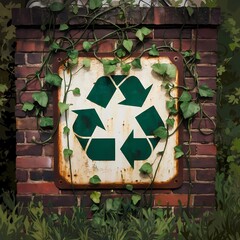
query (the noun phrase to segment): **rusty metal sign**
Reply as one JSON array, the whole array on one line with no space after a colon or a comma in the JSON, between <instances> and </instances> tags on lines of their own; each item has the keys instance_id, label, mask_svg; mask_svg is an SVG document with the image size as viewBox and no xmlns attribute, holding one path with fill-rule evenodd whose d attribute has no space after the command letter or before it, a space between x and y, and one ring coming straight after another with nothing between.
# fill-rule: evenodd
<instances>
[{"instance_id":1,"label":"rusty metal sign","mask_svg":"<svg viewBox=\"0 0 240 240\"><path fill-rule=\"evenodd\" d=\"M124 74L118 69L113 75L104 76L103 65L95 58L91 58L91 65L89 69L81 67L85 58L79 58L79 65L72 75L60 68L60 74L63 79L63 84L58 93L58 101L62 102L64 93L71 82L71 89L79 88L81 92L80 96L75 96L70 90L67 101L70 105L67 116L62 116L58 132L55 170L57 174L56 183L59 188L69 188L73 185L77 188L108 188L117 188L131 183L136 187L144 187L150 183L151 177L142 175L139 170L144 163L148 162L152 165L155 178L154 187L178 187L181 183L181 164L174 157L174 147L179 143L178 132L174 133L169 139L161 163L159 154L165 147L165 141L158 138L153 135L154 130L160 126L164 126L169 113L166 108L167 97L162 85L163 79L152 71L152 65L157 62L175 64L177 71L176 78L172 79L172 84L177 84L182 76L182 59L175 53L164 53L158 59L145 57L141 58L142 69L131 69L128 75ZM63 150L67 147L73 151L70 163L64 156ZM99 176L101 183L97 186L89 183L89 179L95 175ZM64 131L66 125L70 130L68 139ZM175 118L176 127L179 119ZM171 93L177 95L177 91Z\"/></svg>"}]
</instances>

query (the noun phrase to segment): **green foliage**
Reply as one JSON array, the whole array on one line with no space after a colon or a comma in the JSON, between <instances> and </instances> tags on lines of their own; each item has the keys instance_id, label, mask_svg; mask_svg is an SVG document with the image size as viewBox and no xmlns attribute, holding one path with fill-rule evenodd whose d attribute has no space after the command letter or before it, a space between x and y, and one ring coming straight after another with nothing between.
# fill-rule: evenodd
<instances>
[{"instance_id":1,"label":"green foliage","mask_svg":"<svg viewBox=\"0 0 240 240\"><path fill-rule=\"evenodd\" d=\"M92 184L98 184L102 181L101 180L98 175L95 175L89 179L89 182Z\"/></svg>"}]
</instances>

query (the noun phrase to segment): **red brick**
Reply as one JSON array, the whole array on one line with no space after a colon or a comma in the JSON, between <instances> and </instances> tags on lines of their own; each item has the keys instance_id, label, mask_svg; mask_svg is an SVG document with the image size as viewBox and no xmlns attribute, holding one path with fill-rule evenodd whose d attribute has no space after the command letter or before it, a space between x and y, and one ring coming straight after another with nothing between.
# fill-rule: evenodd
<instances>
[{"instance_id":1,"label":"red brick","mask_svg":"<svg viewBox=\"0 0 240 240\"><path fill-rule=\"evenodd\" d=\"M39 72L40 67L32 66L33 67L27 66L17 66L15 69L15 77L20 78L24 78L28 76L29 75L34 75L38 70Z\"/></svg>"},{"instance_id":2,"label":"red brick","mask_svg":"<svg viewBox=\"0 0 240 240\"><path fill-rule=\"evenodd\" d=\"M165 13L164 9L160 7L156 7L155 9L154 7L154 24L157 25L165 23Z\"/></svg>"},{"instance_id":3,"label":"red brick","mask_svg":"<svg viewBox=\"0 0 240 240\"><path fill-rule=\"evenodd\" d=\"M64 206L76 206L76 200L75 196L71 195L60 195L56 196L43 196L43 205L49 207L53 207L60 206L58 207Z\"/></svg>"},{"instance_id":4,"label":"red brick","mask_svg":"<svg viewBox=\"0 0 240 240\"><path fill-rule=\"evenodd\" d=\"M154 206L168 206L166 205L173 206L179 206L179 201L181 201L182 205L187 205L188 199L188 195L186 194L159 194L154 197Z\"/></svg>"},{"instance_id":5,"label":"red brick","mask_svg":"<svg viewBox=\"0 0 240 240\"><path fill-rule=\"evenodd\" d=\"M193 32L196 38L197 37L199 39L217 39L217 37L218 33L216 28L199 28Z\"/></svg>"},{"instance_id":6,"label":"red brick","mask_svg":"<svg viewBox=\"0 0 240 240\"><path fill-rule=\"evenodd\" d=\"M215 168L216 166L216 157L214 156L191 156L190 161L191 167L194 168ZM186 162L187 161L183 161L184 168L185 167L187 167Z\"/></svg>"},{"instance_id":7,"label":"red brick","mask_svg":"<svg viewBox=\"0 0 240 240\"><path fill-rule=\"evenodd\" d=\"M192 187L190 187L189 183L183 183L182 187L181 187L178 189L173 189L173 193L182 194L188 194L188 193L190 189L191 194L213 194L215 191L215 184L213 183L192 183Z\"/></svg>"},{"instance_id":8,"label":"red brick","mask_svg":"<svg viewBox=\"0 0 240 240\"><path fill-rule=\"evenodd\" d=\"M190 29L170 28L172 29L161 28L163 29L154 29L154 38L161 39L177 39L181 37L182 39L187 38L191 38L192 30Z\"/></svg>"},{"instance_id":9,"label":"red brick","mask_svg":"<svg viewBox=\"0 0 240 240\"><path fill-rule=\"evenodd\" d=\"M27 56L27 63L32 64L40 64L42 62L43 54L41 53L28 53Z\"/></svg>"},{"instance_id":10,"label":"red brick","mask_svg":"<svg viewBox=\"0 0 240 240\"><path fill-rule=\"evenodd\" d=\"M216 53L214 52L200 52L200 56L201 58L200 63L203 64L217 64L218 58Z\"/></svg>"},{"instance_id":11,"label":"red brick","mask_svg":"<svg viewBox=\"0 0 240 240\"><path fill-rule=\"evenodd\" d=\"M42 147L41 145L31 144L20 144L22 145L17 144L16 149L16 154L20 156L37 156L42 155Z\"/></svg>"},{"instance_id":12,"label":"red brick","mask_svg":"<svg viewBox=\"0 0 240 240\"><path fill-rule=\"evenodd\" d=\"M26 137L27 143L32 143L34 139L35 140L39 142L42 142L48 140L50 138L51 134L50 132L46 132L32 131L26 131Z\"/></svg>"},{"instance_id":13,"label":"red brick","mask_svg":"<svg viewBox=\"0 0 240 240\"><path fill-rule=\"evenodd\" d=\"M54 144L51 143L51 144L44 145L43 147L43 151L45 156L53 156L54 154Z\"/></svg>"},{"instance_id":14,"label":"red brick","mask_svg":"<svg viewBox=\"0 0 240 240\"><path fill-rule=\"evenodd\" d=\"M15 116L18 117L26 117L26 112L23 111L22 108L23 105L21 104L19 104L15 106Z\"/></svg>"},{"instance_id":15,"label":"red brick","mask_svg":"<svg viewBox=\"0 0 240 240\"><path fill-rule=\"evenodd\" d=\"M23 92L19 93L18 91L16 102L17 104L26 102L30 102L33 103L34 101L32 97L33 92L31 92L25 91L27 92Z\"/></svg>"},{"instance_id":16,"label":"red brick","mask_svg":"<svg viewBox=\"0 0 240 240\"><path fill-rule=\"evenodd\" d=\"M191 138L192 136L191 142L206 143L213 143L214 141L214 134L205 135L201 133L198 131L191 131ZM186 140L186 142L189 138L188 134L185 130L183 133L183 140ZM209 132L211 132L210 130Z\"/></svg>"},{"instance_id":17,"label":"red brick","mask_svg":"<svg viewBox=\"0 0 240 240\"><path fill-rule=\"evenodd\" d=\"M37 128L37 123L36 118L28 118L20 119L22 118L17 118L16 121L16 129L23 130L36 130Z\"/></svg>"},{"instance_id":18,"label":"red brick","mask_svg":"<svg viewBox=\"0 0 240 240\"><path fill-rule=\"evenodd\" d=\"M33 52L41 52L43 51L45 47L45 43L43 41L37 40L33 39L35 40L23 40L19 39L17 40L16 51L19 52L26 52L24 53Z\"/></svg>"},{"instance_id":19,"label":"red brick","mask_svg":"<svg viewBox=\"0 0 240 240\"><path fill-rule=\"evenodd\" d=\"M201 77L216 77L217 73L217 71L216 66L197 66L197 72L200 78Z\"/></svg>"},{"instance_id":20,"label":"red brick","mask_svg":"<svg viewBox=\"0 0 240 240\"><path fill-rule=\"evenodd\" d=\"M21 170L17 169L16 172L16 180L19 182L27 182L28 178L28 172L25 170Z\"/></svg>"},{"instance_id":21,"label":"red brick","mask_svg":"<svg viewBox=\"0 0 240 240\"><path fill-rule=\"evenodd\" d=\"M188 182L189 182L189 170L187 169L183 169L183 181ZM191 177L191 181L194 182L196 179L196 170L192 170L191 168L190 173Z\"/></svg>"},{"instance_id":22,"label":"red brick","mask_svg":"<svg viewBox=\"0 0 240 240\"><path fill-rule=\"evenodd\" d=\"M19 143L24 143L25 137L24 136L24 132L22 131L16 131L16 142Z\"/></svg>"},{"instance_id":23,"label":"red brick","mask_svg":"<svg viewBox=\"0 0 240 240\"><path fill-rule=\"evenodd\" d=\"M16 29L16 38L19 39L39 39L43 37L43 33L40 29L36 29L32 28L31 29L27 28L23 28L19 29L20 28Z\"/></svg>"},{"instance_id":24,"label":"red brick","mask_svg":"<svg viewBox=\"0 0 240 240\"><path fill-rule=\"evenodd\" d=\"M56 187L54 183L48 182L49 183L42 182L38 182L40 183L18 183L17 186L17 193L18 195L31 194L58 194L59 192L58 188Z\"/></svg>"},{"instance_id":25,"label":"red brick","mask_svg":"<svg viewBox=\"0 0 240 240\"><path fill-rule=\"evenodd\" d=\"M18 65L24 65L25 63L25 53L15 53L14 60L15 60L15 64Z\"/></svg>"},{"instance_id":26,"label":"red brick","mask_svg":"<svg viewBox=\"0 0 240 240\"><path fill-rule=\"evenodd\" d=\"M207 114L207 116L211 117L215 117L217 114L217 108L216 104L206 104L208 103L202 105L203 107L202 109L205 114ZM200 116L200 113L199 114Z\"/></svg>"},{"instance_id":27,"label":"red brick","mask_svg":"<svg viewBox=\"0 0 240 240\"><path fill-rule=\"evenodd\" d=\"M192 124L192 129L202 129L202 130L204 129L215 130L216 126L215 125L215 120L211 118L212 119L206 118L195 118Z\"/></svg>"},{"instance_id":28,"label":"red brick","mask_svg":"<svg viewBox=\"0 0 240 240\"><path fill-rule=\"evenodd\" d=\"M39 156L33 157L35 156L30 157L26 156L21 156L23 157L18 156L16 160L16 166L17 168L28 169L34 169L43 168L48 169L52 168L52 158L50 157Z\"/></svg>"},{"instance_id":29,"label":"red brick","mask_svg":"<svg viewBox=\"0 0 240 240\"><path fill-rule=\"evenodd\" d=\"M198 195L194 196L194 205L197 206L215 206L215 195Z\"/></svg>"},{"instance_id":30,"label":"red brick","mask_svg":"<svg viewBox=\"0 0 240 240\"><path fill-rule=\"evenodd\" d=\"M199 181L214 181L215 179L216 174L216 170L214 169L209 169L205 170L197 170L196 173L196 179Z\"/></svg>"},{"instance_id":31,"label":"red brick","mask_svg":"<svg viewBox=\"0 0 240 240\"><path fill-rule=\"evenodd\" d=\"M197 155L215 155L217 154L217 150L215 145L209 145L203 144L205 145L197 145Z\"/></svg>"}]
</instances>

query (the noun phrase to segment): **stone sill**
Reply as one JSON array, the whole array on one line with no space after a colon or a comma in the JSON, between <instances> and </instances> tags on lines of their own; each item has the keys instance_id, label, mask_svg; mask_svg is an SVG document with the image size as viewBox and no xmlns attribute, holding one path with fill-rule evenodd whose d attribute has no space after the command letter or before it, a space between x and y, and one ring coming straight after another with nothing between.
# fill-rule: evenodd
<instances>
[{"instance_id":1,"label":"stone sill","mask_svg":"<svg viewBox=\"0 0 240 240\"><path fill-rule=\"evenodd\" d=\"M210 25L215 26L220 25L221 21L220 8L195 8L192 16L190 18L186 8L163 7L145 8L140 8L135 8L128 11L128 18L127 23L131 25L140 23L146 25L170 25L195 25L199 26ZM20 8L16 9L13 9L12 16L12 24L18 27L21 26L38 26L46 23L46 19L49 19L49 11L45 8ZM126 23L118 19L117 14L117 9L111 11L105 19L112 23L122 25ZM81 16L77 19L73 20L68 24L73 25L85 24L84 16L86 13L86 9L80 8L78 14ZM61 24L66 22L68 18L67 11L63 11L58 14L56 22L57 24ZM106 22L99 21L98 24L101 25L112 25ZM142 18L147 14L147 16L142 22Z\"/></svg>"}]
</instances>

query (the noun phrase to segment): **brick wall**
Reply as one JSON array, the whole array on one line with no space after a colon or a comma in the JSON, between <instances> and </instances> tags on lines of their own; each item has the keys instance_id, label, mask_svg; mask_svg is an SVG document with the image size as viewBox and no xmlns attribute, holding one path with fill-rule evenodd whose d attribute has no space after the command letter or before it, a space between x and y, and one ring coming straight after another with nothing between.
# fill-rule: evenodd
<instances>
[{"instance_id":1,"label":"brick wall","mask_svg":"<svg viewBox=\"0 0 240 240\"><path fill-rule=\"evenodd\" d=\"M13 9L13 23L16 27L16 35L17 41L15 59L16 90L18 94L16 105L16 125L17 129L16 160L17 194L19 202L28 202L34 193L36 200L43 200L44 205L61 212L68 211L76 202L71 190L61 190L56 187L54 181L54 144L38 145L32 143L32 137L43 139L47 137L38 133L36 120L33 114L27 114L21 110L23 101L31 101L32 93L39 90L40 86L38 82L29 83L26 90L19 99L19 92L27 81L26 77L30 74L34 74L40 67L44 53L46 50L43 33L39 30L42 22L47 13L44 9ZM150 37L149 46L166 41L172 43L173 47L177 48L181 46L183 51L191 49L195 51L195 40L197 37L197 48L202 58L197 67L200 83L207 83L211 88L216 89L217 35L217 28L220 22L220 14L218 9L212 9L202 8L196 9L193 16L189 18L185 10L181 8L154 8L143 23L153 31ZM214 134L203 134L199 131L200 115L197 115L192 125L192 132L190 171L192 183L190 202L192 206L197 206L206 209L214 206L214 182L216 162L216 148L214 144ZM188 203L189 181L187 164L183 160L183 185L176 189L158 189L153 190L155 206L164 206L169 205L177 208L179 199L184 206ZM91 203L89 196L91 190L76 190L77 202L80 206L90 207ZM210 118L214 121L216 117L216 98L205 100L204 109ZM99 46L99 52L105 53L113 50L115 39L108 39ZM101 192L104 197L113 196L129 196L127 190L118 190L113 193L106 189ZM206 132L212 131L215 127L209 120L201 121L201 128ZM105 25L99 25L96 33L99 38L110 31ZM132 14L131 24L136 23L141 14L137 8ZM188 132L182 128L181 141L186 142L188 138ZM52 98L46 116L53 116L53 100ZM58 16L57 23L62 23L66 17L64 12ZM77 29L77 22L72 22L72 33L76 33L75 26ZM191 77L186 75L186 82L191 84ZM116 19L112 18L111 21L122 24ZM74 37L78 38L79 31ZM57 32L58 37L63 33ZM85 33L88 38L90 33ZM79 49L83 48L80 43Z\"/></svg>"}]
</instances>

